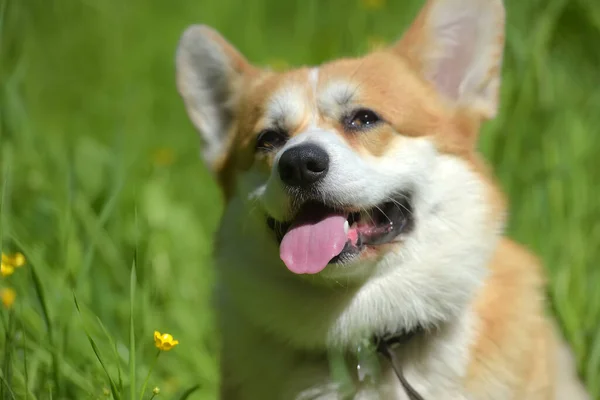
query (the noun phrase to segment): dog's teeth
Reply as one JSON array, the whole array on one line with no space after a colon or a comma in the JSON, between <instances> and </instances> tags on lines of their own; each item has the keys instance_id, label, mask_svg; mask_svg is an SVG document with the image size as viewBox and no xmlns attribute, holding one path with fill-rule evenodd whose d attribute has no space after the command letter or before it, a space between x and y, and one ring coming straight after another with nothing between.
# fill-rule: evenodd
<instances>
[{"instance_id":1,"label":"dog's teeth","mask_svg":"<svg viewBox=\"0 0 600 400\"><path fill-rule=\"evenodd\" d=\"M347 234L349 230L349 222L346 220L344 224L344 228L345 234Z\"/></svg>"}]
</instances>

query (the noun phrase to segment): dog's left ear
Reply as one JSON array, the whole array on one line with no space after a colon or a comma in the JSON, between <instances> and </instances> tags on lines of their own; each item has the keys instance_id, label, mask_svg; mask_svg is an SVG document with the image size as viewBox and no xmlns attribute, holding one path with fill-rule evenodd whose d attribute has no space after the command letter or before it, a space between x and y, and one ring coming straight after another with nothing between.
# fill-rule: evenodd
<instances>
[{"instance_id":1,"label":"dog's left ear","mask_svg":"<svg viewBox=\"0 0 600 400\"><path fill-rule=\"evenodd\" d=\"M203 158L210 170L218 174L223 167L227 153L232 144L235 118L243 88L259 71L247 61L242 54L215 30L205 25L194 25L185 30L180 40L176 55L177 87L184 101L189 117L199 132L203 143Z\"/></svg>"},{"instance_id":2,"label":"dog's left ear","mask_svg":"<svg viewBox=\"0 0 600 400\"><path fill-rule=\"evenodd\" d=\"M497 114L502 58L504 43L504 28L505 14L502 0L428 0L413 23L394 47L394 51L398 52L404 57L445 97L459 106L468 108L486 118L492 118Z\"/></svg>"}]
</instances>

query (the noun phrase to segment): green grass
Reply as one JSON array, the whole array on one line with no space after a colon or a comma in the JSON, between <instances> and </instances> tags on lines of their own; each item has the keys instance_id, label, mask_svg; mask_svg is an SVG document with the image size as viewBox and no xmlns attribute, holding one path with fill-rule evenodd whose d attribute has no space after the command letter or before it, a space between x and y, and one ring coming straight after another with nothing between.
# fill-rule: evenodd
<instances>
[{"instance_id":1,"label":"green grass","mask_svg":"<svg viewBox=\"0 0 600 400\"><path fill-rule=\"evenodd\" d=\"M137 397L154 358L153 330L172 333L181 343L177 348L161 355L148 384L147 399L153 386L161 387L160 398L174 398L195 385L199 386L189 399L215 399L218 380L213 316L209 308L211 281L211 238L222 208L219 192L199 159L198 137L188 120L174 86L174 50L180 33L190 23L205 22L219 29L255 63L264 64L284 60L293 65L318 63L334 57L364 53L371 38L395 39L413 16L421 1L388 1L383 9L367 9L357 0L255 0L182 0L175 2L152 0L28 0L0 0L0 236L3 252L22 251L29 263L0 284L16 288L18 296L12 311L0 311L0 399L101 399L112 386L124 398ZM600 72L600 2L593 0L507 0L508 23L501 112L482 132L481 149L493 165L511 203L509 234L535 250L547 265L552 306L577 355L579 369L595 399L600 399L600 277L600 207L597 201L600 184ZM78 316L74 294L82 311ZM101 356L106 372L94 352Z\"/></svg>"}]
</instances>

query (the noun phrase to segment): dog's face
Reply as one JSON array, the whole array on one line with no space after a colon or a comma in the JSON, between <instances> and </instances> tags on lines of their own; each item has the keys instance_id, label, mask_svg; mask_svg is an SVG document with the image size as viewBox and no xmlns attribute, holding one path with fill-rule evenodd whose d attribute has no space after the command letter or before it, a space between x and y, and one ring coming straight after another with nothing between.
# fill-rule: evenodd
<instances>
[{"instance_id":1,"label":"dog's face","mask_svg":"<svg viewBox=\"0 0 600 400\"><path fill-rule=\"evenodd\" d=\"M297 274L318 274L327 278L372 276L405 266L406 286L418 291L433 280L444 280L443 288L459 285L459 292L477 281L501 226L503 206L499 195L474 153L480 122L496 114L502 49L504 13L501 0L430 0L401 40L391 47L356 59L344 59L318 66L277 73L254 67L216 32L204 26L189 28L183 36L177 55L178 85L191 118L204 138L204 157L216 173L229 202L240 199L249 212L261 212L263 225L270 227L269 239L279 245L281 267Z\"/></svg>"}]
</instances>

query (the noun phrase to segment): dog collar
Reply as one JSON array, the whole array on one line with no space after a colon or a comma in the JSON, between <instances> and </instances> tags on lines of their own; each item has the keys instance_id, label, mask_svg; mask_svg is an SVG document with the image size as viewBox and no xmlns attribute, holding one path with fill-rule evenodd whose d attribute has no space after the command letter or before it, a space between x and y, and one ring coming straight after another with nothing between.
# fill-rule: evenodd
<instances>
[{"instance_id":1,"label":"dog collar","mask_svg":"<svg viewBox=\"0 0 600 400\"><path fill-rule=\"evenodd\" d=\"M330 349L329 354L330 370L334 379L338 384L338 389L342 399L353 398L357 391L356 382L360 382L360 386L367 390L374 390L381 377L382 363L389 363L409 399L414 400L425 400L422 396L415 390L405 377L402 370L402 365L396 355L395 347L407 344L416 337L426 333L426 329L421 326L412 330L395 334L375 335L370 338L366 338L352 350L347 349L346 351Z\"/></svg>"},{"instance_id":2,"label":"dog collar","mask_svg":"<svg viewBox=\"0 0 600 400\"><path fill-rule=\"evenodd\" d=\"M410 400L425 400L410 384L406 379L403 373L400 362L399 362L393 349L397 346L408 342L417 335L425 333L423 327L419 327L411 332L384 337L375 337L373 340L377 353L383 356L390 364L401 384L405 392Z\"/></svg>"}]
</instances>

